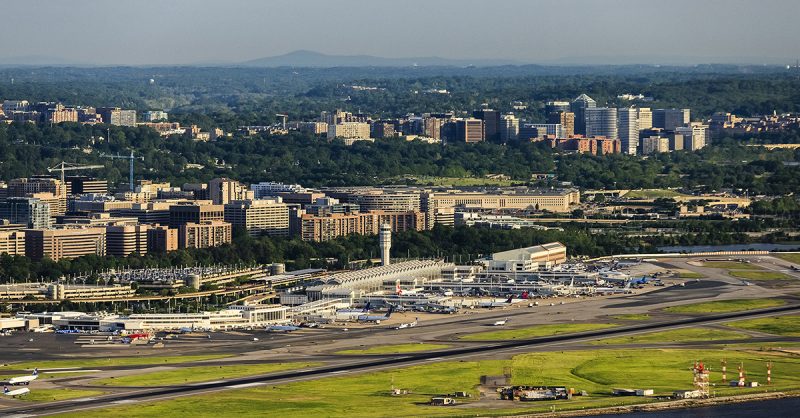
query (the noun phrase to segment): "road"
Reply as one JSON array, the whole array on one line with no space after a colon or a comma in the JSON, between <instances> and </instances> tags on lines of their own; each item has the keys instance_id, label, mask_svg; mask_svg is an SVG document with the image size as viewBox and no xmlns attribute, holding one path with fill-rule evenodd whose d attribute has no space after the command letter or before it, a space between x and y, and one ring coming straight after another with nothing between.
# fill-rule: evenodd
<instances>
[{"instance_id":1,"label":"road","mask_svg":"<svg viewBox=\"0 0 800 418\"><path fill-rule=\"evenodd\" d=\"M679 319L621 327L606 330L569 334L515 341L492 343L416 354L387 356L366 361L356 361L315 368L226 380L224 383L212 382L184 386L166 387L156 387L138 391L36 405L30 405L2 410L4 416L17 417L37 416L79 411L119 405L131 404L140 401L152 401L227 390L281 384L358 372L371 372L398 367L404 367L428 362L507 354L550 345L576 342L621 335L627 335L680 328L689 326L706 325L734 319L742 319L800 312L799 303L774 308Z\"/></svg>"}]
</instances>

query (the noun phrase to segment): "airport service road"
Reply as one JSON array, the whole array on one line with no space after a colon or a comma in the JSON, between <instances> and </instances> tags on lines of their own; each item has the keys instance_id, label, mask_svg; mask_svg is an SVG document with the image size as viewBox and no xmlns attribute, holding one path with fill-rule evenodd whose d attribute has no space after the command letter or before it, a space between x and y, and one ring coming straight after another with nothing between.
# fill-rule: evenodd
<instances>
[{"instance_id":1,"label":"airport service road","mask_svg":"<svg viewBox=\"0 0 800 418\"><path fill-rule=\"evenodd\" d=\"M145 401L149 402L182 396L195 395L225 390L249 388L336 376L402 367L440 361L506 355L552 345L573 342L580 342L613 336L631 335L641 333L717 323L738 319L755 318L778 314L786 314L800 312L800 304L754 311L723 314L636 325L604 330L508 342L484 344L484 346L449 349L440 351L407 355L389 356L369 361L346 362L336 365L257 376L233 379L222 382L213 382L163 388L151 388L144 390L59 402L5 409L1 411L5 416L35 416L78 411L120 405L129 405Z\"/></svg>"}]
</instances>

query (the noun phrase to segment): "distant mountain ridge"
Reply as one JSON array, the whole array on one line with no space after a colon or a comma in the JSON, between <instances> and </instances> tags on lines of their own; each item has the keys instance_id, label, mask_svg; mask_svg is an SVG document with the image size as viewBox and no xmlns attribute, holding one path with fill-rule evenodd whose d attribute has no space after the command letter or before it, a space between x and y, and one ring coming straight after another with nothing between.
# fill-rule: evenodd
<instances>
[{"instance_id":1,"label":"distant mountain ridge","mask_svg":"<svg viewBox=\"0 0 800 418\"><path fill-rule=\"evenodd\" d=\"M479 59L470 60L464 59L452 59L437 57L425 57L391 58L366 55L330 55L308 50L300 50L277 56L267 57L246 61L239 65L250 67L316 67L320 68L341 67L400 67L423 66L455 66L459 67L472 66L486 67L508 65L522 65L527 63L511 60L501 60Z\"/></svg>"}]
</instances>

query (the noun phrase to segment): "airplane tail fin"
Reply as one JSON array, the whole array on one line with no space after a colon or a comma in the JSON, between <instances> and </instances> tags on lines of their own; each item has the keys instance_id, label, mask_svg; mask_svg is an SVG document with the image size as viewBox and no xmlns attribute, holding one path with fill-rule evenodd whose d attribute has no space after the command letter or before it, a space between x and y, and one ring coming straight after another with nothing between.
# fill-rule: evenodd
<instances>
[{"instance_id":1,"label":"airplane tail fin","mask_svg":"<svg viewBox=\"0 0 800 418\"><path fill-rule=\"evenodd\" d=\"M33 371L32 375L37 376L39 374L38 369L39 368L35 368Z\"/></svg>"},{"instance_id":2,"label":"airplane tail fin","mask_svg":"<svg viewBox=\"0 0 800 418\"><path fill-rule=\"evenodd\" d=\"M385 316L387 318L389 318L393 312L394 308L394 306L390 306L390 307Z\"/></svg>"},{"instance_id":3,"label":"airplane tail fin","mask_svg":"<svg viewBox=\"0 0 800 418\"><path fill-rule=\"evenodd\" d=\"M363 311L363 312L368 313L370 309L371 303L372 302L367 302L367 303L364 308Z\"/></svg>"},{"instance_id":4,"label":"airplane tail fin","mask_svg":"<svg viewBox=\"0 0 800 418\"><path fill-rule=\"evenodd\" d=\"M4 393L8 393L10 391L7 386L4 386L3 391Z\"/></svg>"},{"instance_id":5,"label":"airplane tail fin","mask_svg":"<svg viewBox=\"0 0 800 418\"><path fill-rule=\"evenodd\" d=\"M510 295L506 301L505 303L509 303L508 304L512 303L513 297L513 295Z\"/></svg>"}]
</instances>

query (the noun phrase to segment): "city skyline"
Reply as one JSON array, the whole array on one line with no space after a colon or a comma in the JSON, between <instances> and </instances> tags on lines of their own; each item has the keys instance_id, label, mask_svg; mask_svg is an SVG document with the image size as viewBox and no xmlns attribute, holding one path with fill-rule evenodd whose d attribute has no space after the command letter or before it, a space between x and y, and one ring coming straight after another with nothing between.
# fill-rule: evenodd
<instances>
[{"instance_id":1,"label":"city skyline","mask_svg":"<svg viewBox=\"0 0 800 418\"><path fill-rule=\"evenodd\" d=\"M706 63L791 64L800 54L800 49L792 42L800 33L793 20L800 5L785 0L693 2L682 0L657 5L631 1L593 2L580 0L528 2L510 0L499 3L448 0L429 3L412 0L401 6L355 0L332 3L308 0L263 3L247 0L231 2L181 0L165 3L146 1L131 3L88 1L76 3L52 3L44 2L9 4L0 20L0 33L6 39L20 39L0 45L0 64L125 65L233 65L301 50L344 56L363 55L391 58L437 57L464 60L497 60L503 63L562 64L690 64ZM52 42L47 40L67 38L75 42ZM398 24L387 27L385 18ZM752 19L765 14L769 19Z\"/></svg>"}]
</instances>

